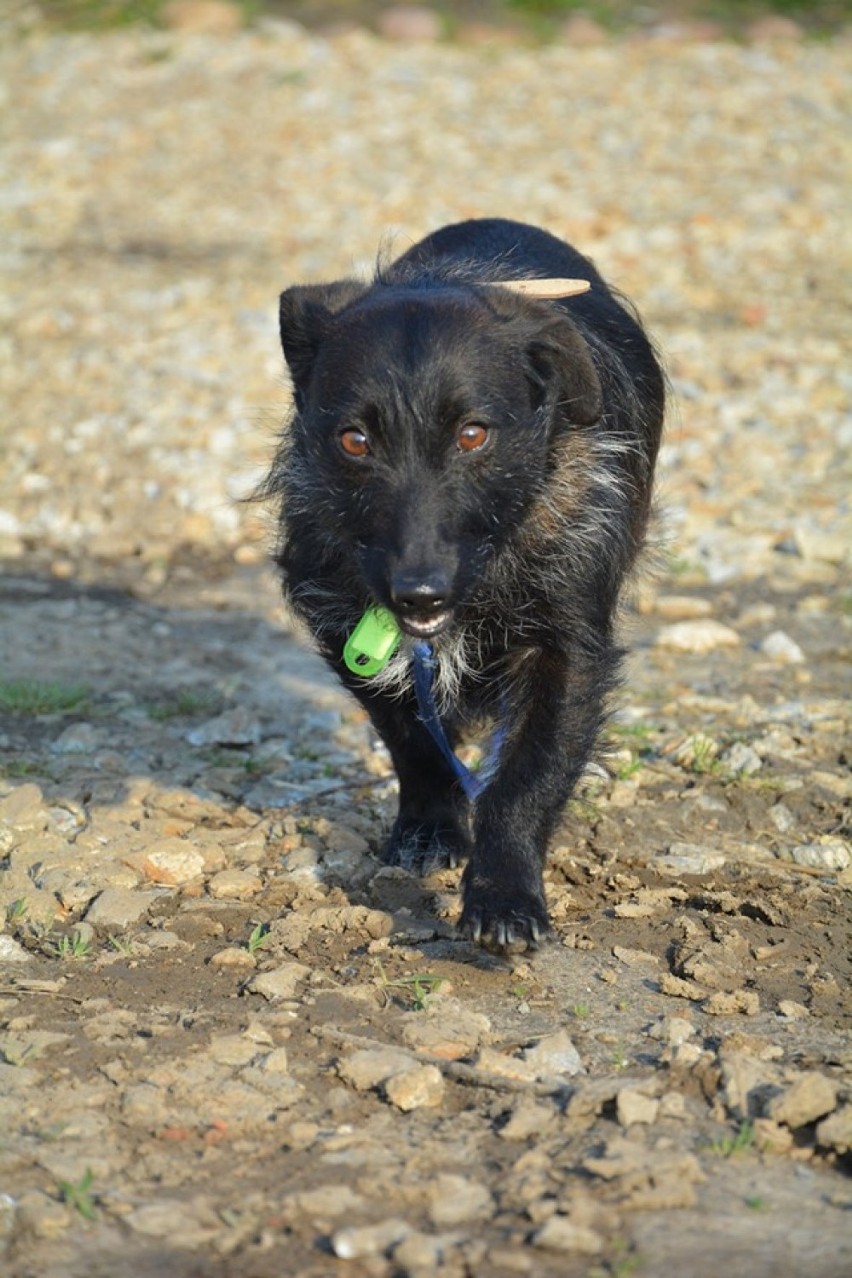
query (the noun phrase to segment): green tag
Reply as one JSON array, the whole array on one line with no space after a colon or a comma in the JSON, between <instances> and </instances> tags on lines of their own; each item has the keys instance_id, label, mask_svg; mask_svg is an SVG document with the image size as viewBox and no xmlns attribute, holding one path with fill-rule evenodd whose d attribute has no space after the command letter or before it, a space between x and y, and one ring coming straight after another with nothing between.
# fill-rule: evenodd
<instances>
[{"instance_id":1,"label":"green tag","mask_svg":"<svg viewBox=\"0 0 852 1278\"><path fill-rule=\"evenodd\" d=\"M380 672L386 666L399 644L401 632L394 617L389 611L379 606L372 606L365 612L344 646L343 655L346 666L352 673L364 677L370 677Z\"/></svg>"}]
</instances>

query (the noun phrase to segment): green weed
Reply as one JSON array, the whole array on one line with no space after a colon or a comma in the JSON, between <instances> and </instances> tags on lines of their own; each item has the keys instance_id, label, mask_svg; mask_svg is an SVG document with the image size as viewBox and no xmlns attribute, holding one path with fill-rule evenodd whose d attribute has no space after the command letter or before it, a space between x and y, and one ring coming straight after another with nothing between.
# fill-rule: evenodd
<instances>
[{"instance_id":1,"label":"green weed","mask_svg":"<svg viewBox=\"0 0 852 1278\"><path fill-rule=\"evenodd\" d=\"M249 937L247 943L248 952L253 955L265 945L269 938L269 933L268 926L259 922L254 928Z\"/></svg>"},{"instance_id":2,"label":"green weed","mask_svg":"<svg viewBox=\"0 0 852 1278\"><path fill-rule=\"evenodd\" d=\"M146 706L146 712L151 719L162 722L181 717L190 717L204 713L207 714L216 712L221 706L221 699L213 692L193 692L189 690L181 690L173 700L154 703Z\"/></svg>"},{"instance_id":3,"label":"green weed","mask_svg":"<svg viewBox=\"0 0 852 1278\"><path fill-rule=\"evenodd\" d=\"M90 942L82 937L78 931L71 936L63 936L57 941L49 942L49 947L56 958L65 961L80 961L91 957L91 947Z\"/></svg>"},{"instance_id":4,"label":"green weed","mask_svg":"<svg viewBox=\"0 0 852 1278\"><path fill-rule=\"evenodd\" d=\"M59 1181L58 1186L62 1201L74 1209L88 1221L95 1221L97 1217L95 1200L91 1192L95 1174L88 1168L79 1182Z\"/></svg>"},{"instance_id":5,"label":"green weed","mask_svg":"<svg viewBox=\"0 0 852 1278\"><path fill-rule=\"evenodd\" d=\"M11 902L6 909L6 918L8 923L13 924L22 920L27 913L29 906L25 897L21 897Z\"/></svg>"},{"instance_id":6,"label":"green weed","mask_svg":"<svg viewBox=\"0 0 852 1278\"><path fill-rule=\"evenodd\" d=\"M10 714L37 716L41 715L67 713L80 710L85 704L90 692L86 686L78 684L68 684L56 681L43 681L31 679L0 680L0 709Z\"/></svg>"},{"instance_id":7,"label":"green weed","mask_svg":"<svg viewBox=\"0 0 852 1278\"><path fill-rule=\"evenodd\" d=\"M386 975L381 964L378 964L382 987L386 992L390 990L401 990L410 1001L414 1010L420 1011L425 1009L427 998L439 988L445 978L435 975L426 973L414 974L393 980L389 979Z\"/></svg>"},{"instance_id":8,"label":"green weed","mask_svg":"<svg viewBox=\"0 0 852 1278\"><path fill-rule=\"evenodd\" d=\"M754 1147L756 1138L754 1127L751 1121L746 1119L742 1121L736 1132L710 1144L710 1151L723 1157L729 1158Z\"/></svg>"}]
</instances>

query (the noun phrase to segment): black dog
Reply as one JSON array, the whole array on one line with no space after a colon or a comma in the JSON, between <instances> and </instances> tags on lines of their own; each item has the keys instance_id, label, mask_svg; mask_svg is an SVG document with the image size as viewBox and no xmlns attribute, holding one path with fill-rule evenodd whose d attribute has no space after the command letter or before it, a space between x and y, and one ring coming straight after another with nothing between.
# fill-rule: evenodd
<instances>
[{"instance_id":1,"label":"black dog","mask_svg":"<svg viewBox=\"0 0 852 1278\"><path fill-rule=\"evenodd\" d=\"M399 810L386 854L388 861L418 868L467 860L461 928L475 939L536 941L549 926L541 873L548 839L596 743L621 654L613 643L613 620L621 586L644 540L664 407L664 379L643 328L585 257L536 227L488 218L443 228L379 271L371 284L350 280L286 290L280 300L281 340L294 385L296 410L266 487L281 503L282 542L278 558L289 600L313 633L325 658L366 709L390 751L400 782ZM459 782L450 748L439 749L414 694L412 656L425 639L432 647L435 709L450 744L481 721L498 721L505 737L496 774L473 804ZM367 608L378 603L395 616L403 635L391 661L371 679L349 672L342 649ZM526 295L512 281L578 277L592 285L585 294L554 301Z\"/></svg>"}]
</instances>

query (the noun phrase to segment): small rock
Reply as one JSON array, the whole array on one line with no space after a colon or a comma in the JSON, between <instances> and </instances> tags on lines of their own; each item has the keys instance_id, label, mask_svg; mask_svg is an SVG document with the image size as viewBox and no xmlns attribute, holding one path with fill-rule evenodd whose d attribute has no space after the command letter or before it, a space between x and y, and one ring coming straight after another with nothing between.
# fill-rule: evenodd
<instances>
[{"instance_id":1,"label":"small rock","mask_svg":"<svg viewBox=\"0 0 852 1278\"><path fill-rule=\"evenodd\" d=\"M837 1088L833 1080L815 1071L810 1071L801 1075L779 1095L774 1096L767 1104L765 1111L767 1117L794 1130L817 1120L832 1112L837 1104Z\"/></svg>"},{"instance_id":2,"label":"small rock","mask_svg":"<svg viewBox=\"0 0 852 1278\"><path fill-rule=\"evenodd\" d=\"M377 18L377 28L380 35L387 40L403 42L434 42L440 39L442 32L441 18L436 11L425 6L413 5L400 5L387 8Z\"/></svg>"},{"instance_id":3,"label":"small rock","mask_svg":"<svg viewBox=\"0 0 852 1278\"><path fill-rule=\"evenodd\" d=\"M209 1044L208 1051L210 1057L217 1063L237 1068L250 1064L259 1054L258 1043L237 1034L215 1036Z\"/></svg>"},{"instance_id":4,"label":"small rock","mask_svg":"<svg viewBox=\"0 0 852 1278\"><path fill-rule=\"evenodd\" d=\"M291 962L257 975L252 979L249 987L252 992L260 994L268 1000L291 999L295 997L297 986L310 975L311 968L301 963Z\"/></svg>"},{"instance_id":5,"label":"small rock","mask_svg":"<svg viewBox=\"0 0 852 1278\"><path fill-rule=\"evenodd\" d=\"M402 1219L391 1218L377 1224L368 1226L346 1228L336 1232L332 1237L331 1242L332 1249L337 1257L343 1259L359 1259L383 1254L396 1244L402 1241L411 1231L411 1227Z\"/></svg>"},{"instance_id":6,"label":"small rock","mask_svg":"<svg viewBox=\"0 0 852 1278\"><path fill-rule=\"evenodd\" d=\"M17 1197L16 1226L24 1236L29 1234L42 1239L53 1239L62 1234L71 1224L71 1210L64 1204L59 1202L53 1197L38 1190L30 1189L23 1192Z\"/></svg>"},{"instance_id":7,"label":"small rock","mask_svg":"<svg viewBox=\"0 0 852 1278\"><path fill-rule=\"evenodd\" d=\"M97 897L87 911L85 917L89 923L103 930L123 930L136 923L146 914L149 909L164 893L157 891L141 891L120 887L108 887Z\"/></svg>"},{"instance_id":8,"label":"small rock","mask_svg":"<svg viewBox=\"0 0 852 1278\"><path fill-rule=\"evenodd\" d=\"M14 938L5 934L0 934L0 963L9 962L19 963L31 961L31 956L18 941Z\"/></svg>"},{"instance_id":9,"label":"small rock","mask_svg":"<svg viewBox=\"0 0 852 1278\"><path fill-rule=\"evenodd\" d=\"M430 998L424 1011L406 1014L403 1019L402 1038L407 1046L446 1060L457 1060L469 1055L490 1035L491 1025L487 1017L474 1011L456 999L444 997L439 999Z\"/></svg>"},{"instance_id":10,"label":"small rock","mask_svg":"<svg viewBox=\"0 0 852 1278\"><path fill-rule=\"evenodd\" d=\"M235 946L225 948L212 955L209 961L210 966L218 970L241 970L246 971L255 969L257 965L257 959L248 950Z\"/></svg>"},{"instance_id":11,"label":"small rock","mask_svg":"<svg viewBox=\"0 0 852 1278\"><path fill-rule=\"evenodd\" d=\"M261 725L245 706L236 706L186 733L185 739L192 745L199 747L215 745L230 746L249 746L258 744L262 737Z\"/></svg>"},{"instance_id":12,"label":"small rock","mask_svg":"<svg viewBox=\"0 0 852 1278\"><path fill-rule=\"evenodd\" d=\"M753 990L740 989L730 992L718 991L710 996L703 1004L703 1011L710 1015L730 1015L740 1013L750 1016L759 1014L760 1009L759 994Z\"/></svg>"},{"instance_id":13,"label":"small rock","mask_svg":"<svg viewBox=\"0 0 852 1278\"><path fill-rule=\"evenodd\" d=\"M204 1210L201 1205L176 1199L150 1202L140 1206L123 1218L126 1226L146 1237L168 1239L171 1246L192 1248L203 1244L216 1233L220 1224L211 1209Z\"/></svg>"},{"instance_id":14,"label":"small rock","mask_svg":"<svg viewBox=\"0 0 852 1278\"><path fill-rule=\"evenodd\" d=\"M438 1106L443 1098L445 1088L444 1077L435 1065L428 1064L417 1066L394 1075L385 1082L384 1089L386 1096L392 1103L405 1112L424 1107Z\"/></svg>"},{"instance_id":15,"label":"small rock","mask_svg":"<svg viewBox=\"0 0 852 1278\"><path fill-rule=\"evenodd\" d=\"M296 1193L286 1200L292 1203L299 1215L323 1219L344 1215L353 1216L364 1209L367 1201L345 1184L332 1184Z\"/></svg>"},{"instance_id":16,"label":"small rock","mask_svg":"<svg viewBox=\"0 0 852 1278\"><path fill-rule=\"evenodd\" d=\"M709 600L695 596L679 595L660 595L653 601L652 610L663 619L671 622L707 618L712 612L712 605Z\"/></svg>"},{"instance_id":17,"label":"small rock","mask_svg":"<svg viewBox=\"0 0 852 1278\"><path fill-rule=\"evenodd\" d=\"M553 1111L547 1106L539 1103L530 1097L524 1096L513 1107L508 1120L497 1134L503 1139L512 1142L524 1141L532 1136L540 1137L553 1122Z\"/></svg>"},{"instance_id":18,"label":"small rock","mask_svg":"<svg viewBox=\"0 0 852 1278\"><path fill-rule=\"evenodd\" d=\"M846 1104L819 1123L816 1129L816 1140L818 1145L825 1148L833 1148L840 1155L849 1153L852 1148L852 1104Z\"/></svg>"},{"instance_id":19,"label":"small rock","mask_svg":"<svg viewBox=\"0 0 852 1278\"><path fill-rule=\"evenodd\" d=\"M845 563L852 554L850 538L847 530L831 531L812 529L802 526L795 529L794 536L796 548L805 561L821 561L839 565Z\"/></svg>"},{"instance_id":20,"label":"small rock","mask_svg":"<svg viewBox=\"0 0 852 1278\"><path fill-rule=\"evenodd\" d=\"M523 1056L524 1062L533 1067L537 1079L547 1079L582 1074L586 1072L579 1054L568 1032L564 1030L541 1037L534 1047L525 1049Z\"/></svg>"},{"instance_id":21,"label":"small rock","mask_svg":"<svg viewBox=\"0 0 852 1278\"><path fill-rule=\"evenodd\" d=\"M68 726L50 745L51 752L59 754L90 753L99 748L100 742L100 735L93 724L86 722L80 722Z\"/></svg>"},{"instance_id":22,"label":"small rock","mask_svg":"<svg viewBox=\"0 0 852 1278\"><path fill-rule=\"evenodd\" d=\"M597 1232L586 1226L573 1223L568 1217L556 1214L550 1217L533 1235L531 1241L535 1248L564 1252L575 1252L585 1255L598 1255L603 1249L603 1238Z\"/></svg>"},{"instance_id":23,"label":"small rock","mask_svg":"<svg viewBox=\"0 0 852 1278\"><path fill-rule=\"evenodd\" d=\"M741 642L739 634L730 627L709 618L681 621L662 628L655 639L656 646L683 652L702 654L722 648L738 646Z\"/></svg>"},{"instance_id":24,"label":"small rock","mask_svg":"<svg viewBox=\"0 0 852 1278\"><path fill-rule=\"evenodd\" d=\"M262 887L262 880L255 874L247 870L239 869L226 869L214 875L209 881L208 888L210 895L217 899L229 898L241 900L248 899L258 893Z\"/></svg>"},{"instance_id":25,"label":"small rock","mask_svg":"<svg viewBox=\"0 0 852 1278\"><path fill-rule=\"evenodd\" d=\"M397 1048L362 1049L357 1050L350 1056L338 1062L337 1072L344 1081L359 1091L365 1091L380 1086L394 1075L410 1069L418 1063L410 1053Z\"/></svg>"},{"instance_id":26,"label":"small rock","mask_svg":"<svg viewBox=\"0 0 852 1278\"><path fill-rule=\"evenodd\" d=\"M783 631L779 630L773 632L760 643L760 651L771 660L781 663L794 664L802 664L805 660L805 656L799 645Z\"/></svg>"},{"instance_id":27,"label":"small rock","mask_svg":"<svg viewBox=\"0 0 852 1278\"><path fill-rule=\"evenodd\" d=\"M742 742L737 742L724 752L720 757L720 761L728 773L738 775L752 775L762 768L762 760L753 748Z\"/></svg>"},{"instance_id":28,"label":"small rock","mask_svg":"<svg viewBox=\"0 0 852 1278\"><path fill-rule=\"evenodd\" d=\"M645 1095L635 1088L625 1087L616 1094L616 1112L619 1123L625 1127L635 1124L652 1124L656 1121L659 1110L659 1102L656 1098Z\"/></svg>"},{"instance_id":29,"label":"small rock","mask_svg":"<svg viewBox=\"0 0 852 1278\"><path fill-rule=\"evenodd\" d=\"M654 857L654 865L664 873L675 875L703 875L721 867L725 862L725 856L721 853L701 845L682 843L673 843L667 853Z\"/></svg>"},{"instance_id":30,"label":"small rock","mask_svg":"<svg viewBox=\"0 0 852 1278\"><path fill-rule=\"evenodd\" d=\"M450 1228L464 1223L486 1221L494 1215L495 1203L492 1194L482 1183L457 1174L440 1174L432 1183L429 1190L430 1201L429 1214L433 1224L440 1228Z\"/></svg>"},{"instance_id":31,"label":"small rock","mask_svg":"<svg viewBox=\"0 0 852 1278\"><path fill-rule=\"evenodd\" d=\"M263 1059L261 1063L261 1067L265 1072L275 1074L287 1074L289 1071L289 1062L287 1050L283 1047L279 1047L268 1053Z\"/></svg>"},{"instance_id":32,"label":"small rock","mask_svg":"<svg viewBox=\"0 0 852 1278\"><path fill-rule=\"evenodd\" d=\"M34 783L29 783L17 787L0 800L0 832L5 828L19 834L28 833L40 833L47 828L49 821L49 811L40 787Z\"/></svg>"},{"instance_id":33,"label":"small rock","mask_svg":"<svg viewBox=\"0 0 852 1278\"><path fill-rule=\"evenodd\" d=\"M852 854L849 846L845 841L829 836L824 836L813 843L795 846L789 853L789 858L796 864L834 871L846 870L852 863Z\"/></svg>"},{"instance_id":34,"label":"small rock","mask_svg":"<svg viewBox=\"0 0 852 1278\"><path fill-rule=\"evenodd\" d=\"M785 999L779 1000L778 1010L781 1015L790 1020L802 1020L810 1017L810 1011L807 1006L793 1000Z\"/></svg>"},{"instance_id":35,"label":"small rock","mask_svg":"<svg viewBox=\"0 0 852 1278\"><path fill-rule=\"evenodd\" d=\"M149 881L176 886L187 884L201 876L205 867L204 855L187 842L178 838L167 838L153 843L140 858L140 868Z\"/></svg>"}]
</instances>

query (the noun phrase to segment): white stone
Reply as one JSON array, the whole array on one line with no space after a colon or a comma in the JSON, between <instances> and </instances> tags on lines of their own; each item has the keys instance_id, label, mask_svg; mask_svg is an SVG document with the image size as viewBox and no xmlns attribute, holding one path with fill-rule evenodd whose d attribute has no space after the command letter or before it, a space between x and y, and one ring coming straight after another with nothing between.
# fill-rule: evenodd
<instances>
[{"instance_id":1,"label":"white stone","mask_svg":"<svg viewBox=\"0 0 852 1278\"><path fill-rule=\"evenodd\" d=\"M741 641L739 634L729 626L709 618L682 621L662 628L656 638L656 646L683 652L700 654L722 648L738 646Z\"/></svg>"},{"instance_id":2,"label":"white stone","mask_svg":"<svg viewBox=\"0 0 852 1278\"><path fill-rule=\"evenodd\" d=\"M791 637L781 630L775 630L760 643L760 651L771 660L779 663L800 664L805 661L805 656L801 648Z\"/></svg>"}]
</instances>

